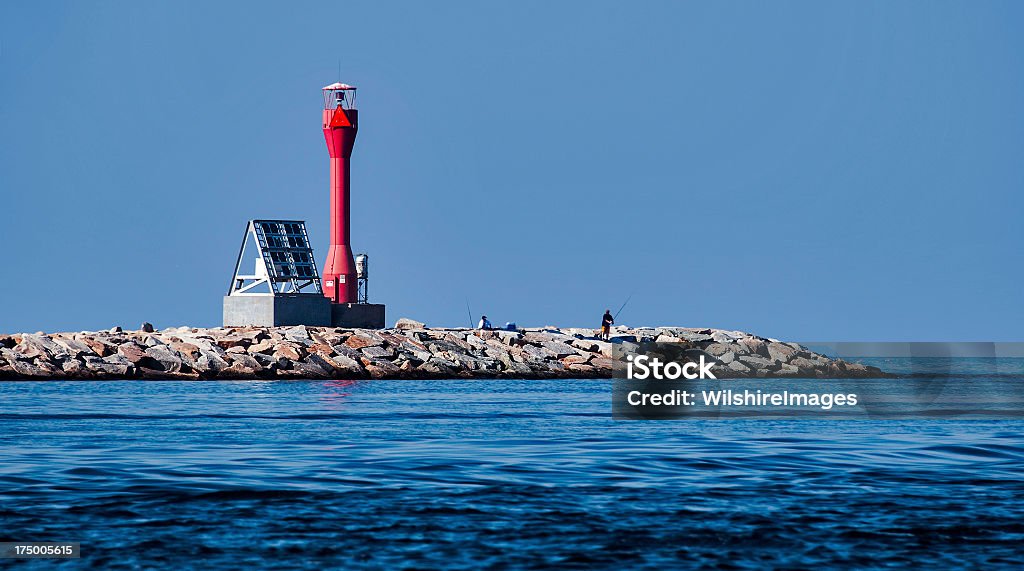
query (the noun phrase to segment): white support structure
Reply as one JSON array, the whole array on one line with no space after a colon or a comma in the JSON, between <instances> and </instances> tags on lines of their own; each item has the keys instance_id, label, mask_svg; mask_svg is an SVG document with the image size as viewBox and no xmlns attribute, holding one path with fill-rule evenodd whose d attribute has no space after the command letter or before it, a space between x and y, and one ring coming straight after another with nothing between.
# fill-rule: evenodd
<instances>
[{"instance_id":1,"label":"white support structure","mask_svg":"<svg viewBox=\"0 0 1024 571\"><path fill-rule=\"evenodd\" d=\"M270 296L303 294L323 296L320 279L304 222L291 220L249 220L238 256L228 296ZM255 243L257 254L253 273L248 275L241 272L250 238Z\"/></svg>"}]
</instances>

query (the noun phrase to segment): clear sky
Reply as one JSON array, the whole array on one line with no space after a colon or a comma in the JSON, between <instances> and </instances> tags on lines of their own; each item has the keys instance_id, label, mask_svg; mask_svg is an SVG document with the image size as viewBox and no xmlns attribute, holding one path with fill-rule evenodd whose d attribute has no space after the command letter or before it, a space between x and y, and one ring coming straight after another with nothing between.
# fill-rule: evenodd
<instances>
[{"instance_id":1,"label":"clear sky","mask_svg":"<svg viewBox=\"0 0 1024 571\"><path fill-rule=\"evenodd\" d=\"M388 304L388 322L405 315L435 325L466 325L466 302L498 323L597 326L601 312L634 295L619 319L624 324L729 327L796 340L1023 340L1021 187L1024 182L1024 2L982 2L520 2L244 2L5 2L0 5L0 331L75 330L140 324L216 326L247 218L306 219L322 266L327 250L327 153L320 128L321 86L339 80L359 86L360 130L353 158L353 243L372 257L371 301Z\"/></svg>"}]
</instances>

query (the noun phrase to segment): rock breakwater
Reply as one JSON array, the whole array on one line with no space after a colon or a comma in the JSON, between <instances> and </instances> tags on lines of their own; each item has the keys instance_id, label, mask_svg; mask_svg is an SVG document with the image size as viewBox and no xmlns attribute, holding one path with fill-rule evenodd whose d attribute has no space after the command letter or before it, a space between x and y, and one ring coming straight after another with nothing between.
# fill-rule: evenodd
<instances>
[{"instance_id":1,"label":"rock breakwater","mask_svg":"<svg viewBox=\"0 0 1024 571\"><path fill-rule=\"evenodd\" d=\"M614 346L648 342L681 343L716 360L714 371L718 378L770 377L850 378L886 376L879 369L822 356L801 346L736 331L674 327L640 328L615 327L610 342L597 339L593 329L547 327L510 331L428 328L417 322L403 319L391 330L346 329L301 326L272 328L174 328L157 331L123 331L119 328L97 332L0 335L0 379L188 379L234 379L535 378L611 378Z\"/></svg>"}]
</instances>

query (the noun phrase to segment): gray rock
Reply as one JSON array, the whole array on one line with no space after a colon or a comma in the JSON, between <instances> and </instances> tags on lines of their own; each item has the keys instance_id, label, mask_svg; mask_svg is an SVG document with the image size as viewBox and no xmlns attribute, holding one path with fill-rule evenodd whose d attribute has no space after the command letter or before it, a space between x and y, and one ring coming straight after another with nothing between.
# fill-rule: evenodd
<instances>
[{"instance_id":1,"label":"gray rock","mask_svg":"<svg viewBox=\"0 0 1024 571\"><path fill-rule=\"evenodd\" d=\"M129 378L134 374L135 370L133 366L125 363L124 359L116 355L110 355L104 358L94 357L84 357L84 365L92 372L98 376L105 378Z\"/></svg>"},{"instance_id":2,"label":"gray rock","mask_svg":"<svg viewBox=\"0 0 1024 571\"><path fill-rule=\"evenodd\" d=\"M394 351L378 346L369 346L361 349L361 353L365 356L374 359L389 358L394 356Z\"/></svg>"},{"instance_id":3,"label":"gray rock","mask_svg":"<svg viewBox=\"0 0 1024 571\"><path fill-rule=\"evenodd\" d=\"M793 365L783 363L777 373L778 375L783 376L798 376L800 372L799 368Z\"/></svg>"},{"instance_id":4,"label":"gray rock","mask_svg":"<svg viewBox=\"0 0 1024 571\"><path fill-rule=\"evenodd\" d=\"M67 353L73 357L77 357L81 356L94 354L92 348L85 344L72 338L61 337L57 337L53 339L55 343L61 346Z\"/></svg>"},{"instance_id":5,"label":"gray rock","mask_svg":"<svg viewBox=\"0 0 1024 571\"><path fill-rule=\"evenodd\" d=\"M160 365L159 370L170 372L180 372L182 369L182 362L180 357L165 345L149 347L145 350L146 355L155 360Z\"/></svg>"},{"instance_id":6,"label":"gray rock","mask_svg":"<svg viewBox=\"0 0 1024 571\"><path fill-rule=\"evenodd\" d=\"M398 320L395 325L394 329L404 330L425 329L426 327L424 323L420 322L407 318L402 317Z\"/></svg>"},{"instance_id":7,"label":"gray rock","mask_svg":"<svg viewBox=\"0 0 1024 571\"><path fill-rule=\"evenodd\" d=\"M230 363L228 368L220 372L220 376L236 376L239 378L251 378L258 375L263 369L262 364L252 356L235 353L230 355Z\"/></svg>"},{"instance_id":8,"label":"gray rock","mask_svg":"<svg viewBox=\"0 0 1024 571\"><path fill-rule=\"evenodd\" d=\"M282 331L284 338L290 341L296 342L304 344L312 341L307 327L303 325L298 325Z\"/></svg>"},{"instance_id":9,"label":"gray rock","mask_svg":"<svg viewBox=\"0 0 1024 571\"><path fill-rule=\"evenodd\" d=\"M612 342L613 347L619 351L623 354L634 353L640 349L640 345L636 343L625 341L619 342Z\"/></svg>"},{"instance_id":10,"label":"gray rock","mask_svg":"<svg viewBox=\"0 0 1024 571\"><path fill-rule=\"evenodd\" d=\"M541 346L545 349L554 354L555 358L561 359L570 355L576 355L577 351L572 347L567 344L557 341L549 341L541 343Z\"/></svg>"},{"instance_id":11,"label":"gray rock","mask_svg":"<svg viewBox=\"0 0 1024 571\"><path fill-rule=\"evenodd\" d=\"M751 368L745 365L739 361L733 361L727 365L728 369L740 373L747 373L751 371Z\"/></svg>"},{"instance_id":12,"label":"gray rock","mask_svg":"<svg viewBox=\"0 0 1024 571\"><path fill-rule=\"evenodd\" d=\"M203 350L199 358L196 359L196 366L201 374L210 374L215 375L221 371L228 368L229 364L225 360L215 353L211 351L207 351Z\"/></svg>"},{"instance_id":13,"label":"gray rock","mask_svg":"<svg viewBox=\"0 0 1024 571\"><path fill-rule=\"evenodd\" d=\"M735 342L736 338L726 332L722 331L714 331L712 334L712 340L716 343L723 343L727 344Z\"/></svg>"},{"instance_id":14,"label":"gray rock","mask_svg":"<svg viewBox=\"0 0 1024 571\"><path fill-rule=\"evenodd\" d=\"M710 342L714 341L713 336L709 334L699 333L693 333L682 331L679 336L683 339L695 343Z\"/></svg>"},{"instance_id":15,"label":"gray rock","mask_svg":"<svg viewBox=\"0 0 1024 571\"><path fill-rule=\"evenodd\" d=\"M785 344L779 343L768 343L767 348L770 359L786 362L794 356L797 352L797 350Z\"/></svg>"},{"instance_id":16,"label":"gray rock","mask_svg":"<svg viewBox=\"0 0 1024 571\"><path fill-rule=\"evenodd\" d=\"M614 366L615 362L613 359L606 357L596 357L590 360L589 364L601 370L606 371L610 374Z\"/></svg>"},{"instance_id":17,"label":"gray rock","mask_svg":"<svg viewBox=\"0 0 1024 571\"><path fill-rule=\"evenodd\" d=\"M510 360L508 361L502 361L502 370L507 373L511 374L522 375L529 374L533 371L528 365Z\"/></svg>"},{"instance_id":18,"label":"gray rock","mask_svg":"<svg viewBox=\"0 0 1024 571\"><path fill-rule=\"evenodd\" d=\"M157 337L153 335L146 335L143 341L143 344L148 347L154 347L167 345Z\"/></svg>"},{"instance_id":19,"label":"gray rock","mask_svg":"<svg viewBox=\"0 0 1024 571\"><path fill-rule=\"evenodd\" d=\"M75 378L90 378L91 374L85 366L83 362L76 359L67 359L61 363L62 371L68 376Z\"/></svg>"},{"instance_id":20,"label":"gray rock","mask_svg":"<svg viewBox=\"0 0 1024 571\"><path fill-rule=\"evenodd\" d=\"M737 346L733 344L712 343L703 348L703 351L714 356L720 356L729 353L735 353Z\"/></svg>"},{"instance_id":21,"label":"gray rock","mask_svg":"<svg viewBox=\"0 0 1024 571\"><path fill-rule=\"evenodd\" d=\"M249 355L256 360L264 370L272 371L279 367L278 360L270 355L259 353L254 353Z\"/></svg>"},{"instance_id":22,"label":"gray rock","mask_svg":"<svg viewBox=\"0 0 1024 571\"><path fill-rule=\"evenodd\" d=\"M334 376L334 369L326 361L315 354L309 354L304 361L294 361L290 370L290 376L294 378L307 378L311 379L330 378Z\"/></svg>"},{"instance_id":23,"label":"gray rock","mask_svg":"<svg viewBox=\"0 0 1024 571\"><path fill-rule=\"evenodd\" d=\"M742 355L738 357L743 363L757 370L771 370L776 369L775 362L762 357L750 355Z\"/></svg>"},{"instance_id":24,"label":"gray rock","mask_svg":"<svg viewBox=\"0 0 1024 571\"><path fill-rule=\"evenodd\" d=\"M479 336L471 334L466 337L466 343L477 349L481 349L488 346L487 342Z\"/></svg>"},{"instance_id":25,"label":"gray rock","mask_svg":"<svg viewBox=\"0 0 1024 571\"><path fill-rule=\"evenodd\" d=\"M361 331L350 336L345 342L346 345L354 349L361 349L370 346L383 345L384 341L379 335L371 334L366 331Z\"/></svg>"},{"instance_id":26,"label":"gray rock","mask_svg":"<svg viewBox=\"0 0 1024 571\"><path fill-rule=\"evenodd\" d=\"M328 361L334 365L336 371L356 375L362 375L365 370L361 362L346 355L339 354L330 357Z\"/></svg>"},{"instance_id":27,"label":"gray rock","mask_svg":"<svg viewBox=\"0 0 1024 571\"><path fill-rule=\"evenodd\" d=\"M119 346L116 353L111 356L117 356L128 362L128 364L150 368L157 368L158 366L156 362L153 358L148 356L143 348L138 346L131 342L127 342Z\"/></svg>"},{"instance_id":28,"label":"gray rock","mask_svg":"<svg viewBox=\"0 0 1024 571\"><path fill-rule=\"evenodd\" d=\"M522 354L527 357L526 361L543 361L554 357L554 355L540 347L530 344L522 346Z\"/></svg>"},{"instance_id":29,"label":"gray rock","mask_svg":"<svg viewBox=\"0 0 1024 571\"><path fill-rule=\"evenodd\" d=\"M610 358L613 356L613 347L611 343L602 341L597 341L598 352L605 357Z\"/></svg>"},{"instance_id":30,"label":"gray rock","mask_svg":"<svg viewBox=\"0 0 1024 571\"><path fill-rule=\"evenodd\" d=\"M795 357L787 364L797 367L801 372L808 373L813 372L820 366L818 362L807 359L803 357Z\"/></svg>"},{"instance_id":31,"label":"gray rock","mask_svg":"<svg viewBox=\"0 0 1024 571\"><path fill-rule=\"evenodd\" d=\"M600 347L598 340L589 339L575 339L569 342L573 346L588 352L600 352Z\"/></svg>"},{"instance_id":32,"label":"gray rock","mask_svg":"<svg viewBox=\"0 0 1024 571\"><path fill-rule=\"evenodd\" d=\"M10 366L18 376L36 378L51 378L55 371L44 363L37 363L32 361L15 359L13 362L9 362Z\"/></svg>"},{"instance_id":33,"label":"gray rock","mask_svg":"<svg viewBox=\"0 0 1024 571\"><path fill-rule=\"evenodd\" d=\"M453 372L454 364L443 359L435 358L431 358L431 359L415 368L418 371L443 375L451 375Z\"/></svg>"},{"instance_id":34,"label":"gray rock","mask_svg":"<svg viewBox=\"0 0 1024 571\"><path fill-rule=\"evenodd\" d=\"M769 357L768 348L767 344L763 340L752 337L746 337L739 340L738 343L747 349L748 352L753 355L758 355L764 357Z\"/></svg>"},{"instance_id":35,"label":"gray rock","mask_svg":"<svg viewBox=\"0 0 1024 571\"><path fill-rule=\"evenodd\" d=\"M69 358L70 356L66 349L56 343L48 336L44 334L23 334L21 342L16 345L14 351L20 353L27 358L42 358L47 360L62 359Z\"/></svg>"},{"instance_id":36,"label":"gray rock","mask_svg":"<svg viewBox=\"0 0 1024 571\"><path fill-rule=\"evenodd\" d=\"M5 362L10 364L18 360L25 360L26 358L19 353L7 348L0 347L0 362Z\"/></svg>"},{"instance_id":37,"label":"gray rock","mask_svg":"<svg viewBox=\"0 0 1024 571\"><path fill-rule=\"evenodd\" d=\"M410 343L404 343L399 346L398 350L409 358L411 358L421 362L429 360L432 354L427 348L422 346L422 345Z\"/></svg>"},{"instance_id":38,"label":"gray rock","mask_svg":"<svg viewBox=\"0 0 1024 571\"><path fill-rule=\"evenodd\" d=\"M365 368L370 377L376 379L392 377L402 374L401 369L396 365L387 360L382 360L366 365Z\"/></svg>"}]
</instances>

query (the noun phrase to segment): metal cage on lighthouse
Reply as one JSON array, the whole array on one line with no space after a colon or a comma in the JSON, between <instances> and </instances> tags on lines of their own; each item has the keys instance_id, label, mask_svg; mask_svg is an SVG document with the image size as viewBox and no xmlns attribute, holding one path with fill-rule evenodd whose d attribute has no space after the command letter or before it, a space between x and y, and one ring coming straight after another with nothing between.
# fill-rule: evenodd
<instances>
[{"instance_id":1,"label":"metal cage on lighthouse","mask_svg":"<svg viewBox=\"0 0 1024 571\"><path fill-rule=\"evenodd\" d=\"M328 110L332 110L340 107L344 109L355 109L356 92L357 88L353 86L342 83L335 83L322 88L325 106L324 109Z\"/></svg>"}]
</instances>

